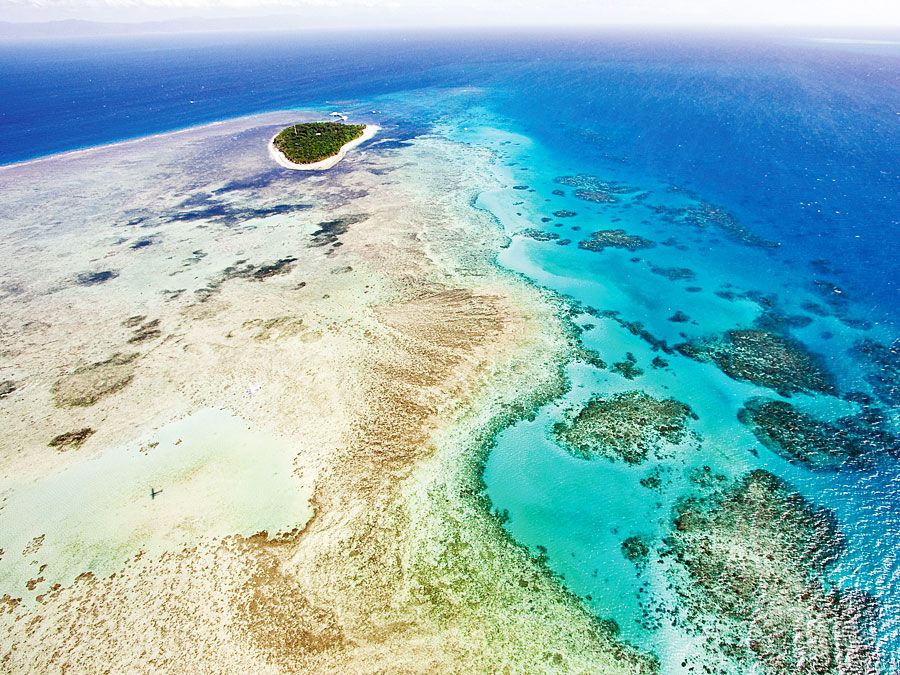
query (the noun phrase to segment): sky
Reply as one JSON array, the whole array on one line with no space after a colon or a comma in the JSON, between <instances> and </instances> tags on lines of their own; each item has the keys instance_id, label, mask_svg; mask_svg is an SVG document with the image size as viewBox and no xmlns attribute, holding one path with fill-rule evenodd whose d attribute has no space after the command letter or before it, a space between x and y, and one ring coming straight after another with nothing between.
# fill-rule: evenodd
<instances>
[{"instance_id":1,"label":"sky","mask_svg":"<svg viewBox=\"0 0 900 675\"><path fill-rule=\"evenodd\" d=\"M900 0L0 0L0 22L49 21L72 19L113 22L153 21L202 17L240 17L290 16L301 27L385 26L408 27L490 26L507 25L529 26L566 25L574 26L659 25L894 27L900 26Z\"/></svg>"}]
</instances>

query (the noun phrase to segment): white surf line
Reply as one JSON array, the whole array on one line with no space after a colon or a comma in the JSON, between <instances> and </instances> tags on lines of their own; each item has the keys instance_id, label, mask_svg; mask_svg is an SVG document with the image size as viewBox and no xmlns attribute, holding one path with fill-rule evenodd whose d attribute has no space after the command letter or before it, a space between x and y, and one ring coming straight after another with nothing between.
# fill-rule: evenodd
<instances>
[{"instance_id":1,"label":"white surf line","mask_svg":"<svg viewBox=\"0 0 900 675\"><path fill-rule=\"evenodd\" d=\"M374 137L379 129L378 125L367 124L361 136L343 145L335 155L314 163L300 164L291 161L274 145L274 141L278 134L272 137L269 143L269 153L272 159L285 168L296 170L309 171L324 170L332 168L345 156L348 151Z\"/></svg>"}]
</instances>

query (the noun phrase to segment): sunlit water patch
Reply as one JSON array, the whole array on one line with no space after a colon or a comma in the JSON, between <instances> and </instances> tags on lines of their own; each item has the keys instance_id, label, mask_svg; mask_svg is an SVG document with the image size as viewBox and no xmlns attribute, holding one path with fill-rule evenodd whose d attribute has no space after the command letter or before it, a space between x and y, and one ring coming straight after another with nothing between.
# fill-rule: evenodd
<instances>
[{"instance_id":1,"label":"sunlit water patch","mask_svg":"<svg viewBox=\"0 0 900 675\"><path fill-rule=\"evenodd\" d=\"M104 450L95 457L28 484L9 480L2 487L3 500L0 509L0 580L5 588L40 594L56 583L67 583L85 571L101 576L117 571L125 561L140 553L154 555L230 534L252 535L263 530L273 534L303 527L313 513L309 501L311 485L293 474L294 447L289 441L257 429L227 410L207 408L167 425L128 444Z\"/></svg>"}]
</instances>

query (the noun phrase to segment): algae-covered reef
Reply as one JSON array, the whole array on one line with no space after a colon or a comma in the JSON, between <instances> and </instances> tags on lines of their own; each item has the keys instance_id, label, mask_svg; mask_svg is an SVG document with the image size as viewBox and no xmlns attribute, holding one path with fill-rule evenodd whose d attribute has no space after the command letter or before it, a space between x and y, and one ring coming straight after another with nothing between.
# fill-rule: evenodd
<instances>
[{"instance_id":1,"label":"algae-covered reef","mask_svg":"<svg viewBox=\"0 0 900 675\"><path fill-rule=\"evenodd\" d=\"M633 390L592 399L572 418L554 425L553 432L560 443L572 453L586 459L601 457L613 460L621 460L629 464L640 464L647 460L651 452L659 451L664 444L676 444L685 440L688 434L688 421L697 418L690 407L674 399L657 399L642 391Z\"/></svg>"},{"instance_id":2,"label":"algae-covered reef","mask_svg":"<svg viewBox=\"0 0 900 675\"><path fill-rule=\"evenodd\" d=\"M137 354L116 354L102 361L77 368L69 374L58 379L53 388L53 394L56 404L61 407L82 407L92 405L102 398L122 389L130 383L134 376Z\"/></svg>"},{"instance_id":3,"label":"algae-covered reef","mask_svg":"<svg viewBox=\"0 0 900 675\"><path fill-rule=\"evenodd\" d=\"M845 467L861 467L869 465L881 457L900 457L900 440L887 429L884 414L867 406L860 414L847 416L831 422L819 419L800 410L788 402L755 397L747 402L738 415L739 420L751 429L761 443L789 461L814 470L835 470Z\"/></svg>"},{"instance_id":4,"label":"algae-covered reef","mask_svg":"<svg viewBox=\"0 0 900 675\"><path fill-rule=\"evenodd\" d=\"M283 153L288 160L300 164L314 163L331 157L338 153L343 145L360 137L364 133L365 125L344 124L339 122L313 122L292 125L284 129L274 138L274 146Z\"/></svg>"},{"instance_id":5,"label":"algae-covered reef","mask_svg":"<svg viewBox=\"0 0 900 675\"><path fill-rule=\"evenodd\" d=\"M874 601L862 593L834 589L827 584L824 575L842 551L843 541L831 512L814 507L780 478L758 469L710 496L687 499L676 508L673 533L668 540L678 565L688 576L679 589L697 631L705 637L707 650L726 663L725 673L756 666L773 675L792 673L815 675L827 673L878 674L878 660L871 636Z\"/></svg>"},{"instance_id":6,"label":"algae-covered reef","mask_svg":"<svg viewBox=\"0 0 900 675\"><path fill-rule=\"evenodd\" d=\"M749 382L787 394L806 391L811 392L835 393L835 388L832 377L823 364L821 357L811 352L800 342L790 337L755 329L737 329L727 331L720 336L682 344L675 346L682 354L700 361L711 361L732 379Z\"/></svg>"}]
</instances>

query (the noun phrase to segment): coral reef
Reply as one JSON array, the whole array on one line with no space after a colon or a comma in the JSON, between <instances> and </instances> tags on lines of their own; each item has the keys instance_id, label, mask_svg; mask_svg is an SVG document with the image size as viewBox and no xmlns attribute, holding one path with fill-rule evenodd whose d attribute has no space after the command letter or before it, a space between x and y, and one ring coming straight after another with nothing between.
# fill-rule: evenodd
<instances>
[{"instance_id":1,"label":"coral reef","mask_svg":"<svg viewBox=\"0 0 900 675\"><path fill-rule=\"evenodd\" d=\"M867 371L866 380L872 388L873 393L885 404L893 406L900 404L900 342L894 342L889 346L867 339L857 343L853 348L853 352L856 357L865 363Z\"/></svg>"},{"instance_id":2,"label":"coral reef","mask_svg":"<svg viewBox=\"0 0 900 675\"><path fill-rule=\"evenodd\" d=\"M800 342L792 338L757 329L737 329L726 331L722 336L676 345L676 349L684 355L700 361L711 361L732 379L751 382L758 385L768 387L786 395L804 391L836 393L832 377L825 368L820 357L810 351Z\"/></svg>"},{"instance_id":3,"label":"coral reef","mask_svg":"<svg viewBox=\"0 0 900 675\"><path fill-rule=\"evenodd\" d=\"M842 539L831 513L813 506L776 476L759 469L710 496L687 499L676 508L673 534L666 540L687 576L679 592L699 633L706 636L706 648L732 664L727 673L757 666L772 674L793 673L813 675L838 672L866 675L880 672L869 628L872 617L872 599L860 593L835 590L826 585L823 575L842 550Z\"/></svg>"},{"instance_id":4,"label":"coral reef","mask_svg":"<svg viewBox=\"0 0 900 675\"><path fill-rule=\"evenodd\" d=\"M623 361L613 363L610 369L614 372L629 380L632 380L642 375L644 371L638 366L636 358L631 352L627 352Z\"/></svg>"},{"instance_id":5,"label":"coral reef","mask_svg":"<svg viewBox=\"0 0 900 675\"><path fill-rule=\"evenodd\" d=\"M119 273L117 271L109 270L103 270L105 271L91 272L86 272L78 274L76 278L76 283L83 286L89 286L98 285L106 282L118 277Z\"/></svg>"},{"instance_id":6,"label":"coral reef","mask_svg":"<svg viewBox=\"0 0 900 675\"><path fill-rule=\"evenodd\" d=\"M548 232L535 228L526 228L516 233L520 236L527 237L539 241L548 241L557 240L561 237L556 233Z\"/></svg>"},{"instance_id":7,"label":"coral reef","mask_svg":"<svg viewBox=\"0 0 900 675\"><path fill-rule=\"evenodd\" d=\"M83 407L92 405L102 398L120 390L130 383L134 376L136 354L115 354L106 360L77 368L69 374L58 379L53 388L53 395L56 405L60 407Z\"/></svg>"},{"instance_id":8,"label":"coral reef","mask_svg":"<svg viewBox=\"0 0 900 675\"><path fill-rule=\"evenodd\" d=\"M655 242L640 236L629 234L624 229L614 229L610 230L602 230L593 232L590 238L579 242L578 246L583 249L595 252L601 252L606 248L618 248L633 251L648 248L655 246Z\"/></svg>"},{"instance_id":9,"label":"coral reef","mask_svg":"<svg viewBox=\"0 0 900 675\"><path fill-rule=\"evenodd\" d=\"M650 552L650 547L642 537L634 535L627 538L622 542L621 549L624 556L630 561L640 566L645 564Z\"/></svg>"},{"instance_id":10,"label":"coral reef","mask_svg":"<svg viewBox=\"0 0 900 675\"><path fill-rule=\"evenodd\" d=\"M0 381L0 399L4 398L8 396L17 390L17 385L14 381L10 380Z\"/></svg>"},{"instance_id":11,"label":"coral reef","mask_svg":"<svg viewBox=\"0 0 900 675\"><path fill-rule=\"evenodd\" d=\"M640 464L664 444L676 444L685 440L688 433L688 420L697 418L689 406L674 399L657 399L642 391L632 390L605 397L601 396L590 401L572 418L554 425L553 432L558 441L573 454L587 459L602 457L613 460L622 460L630 464Z\"/></svg>"},{"instance_id":12,"label":"coral reef","mask_svg":"<svg viewBox=\"0 0 900 675\"><path fill-rule=\"evenodd\" d=\"M693 281L696 277L696 273L691 269L683 267L663 267L654 265L650 265L650 269L652 273L657 275L662 276L671 281L682 281L680 280Z\"/></svg>"},{"instance_id":13,"label":"coral reef","mask_svg":"<svg viewBox=\"0 0 900 675\"><path fill-rule=\"evenodd\" d=\"M842 418L832 422L821 420L799 410L788 402L755 397L748 401L738 414L738 419L751 429L761 443L787 460L814 470L835 470L845 466L868 466L880 456L900 457L900 440L887 429L885 417L877 409L865 408L861 414Z\"/></svg>"},{"instance_id":14,"label":"coral reef","mask_svg":"<svg viewBox=\"0 0 900 675\"><path fill-rule=\"evenodd\" d=\"M86 427L76 430L62 433L53 438L48 445L62 451L80 448L89 437L95 433L94 429Z\"/></svg>"}]
</instances>

